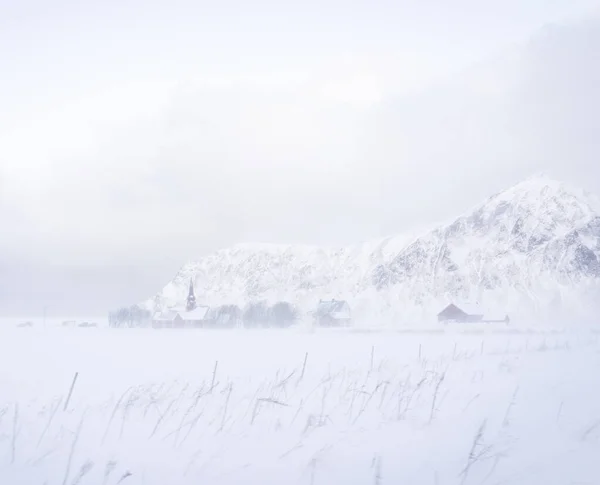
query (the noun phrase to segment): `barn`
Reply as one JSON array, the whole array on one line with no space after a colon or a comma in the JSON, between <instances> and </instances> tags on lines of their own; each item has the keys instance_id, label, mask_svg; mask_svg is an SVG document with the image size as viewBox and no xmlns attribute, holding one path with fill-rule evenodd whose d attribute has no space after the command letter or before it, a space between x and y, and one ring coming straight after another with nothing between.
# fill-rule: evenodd
<instances>
[{"instance_id":1,"label":"barn","mask_svg":"<svg viewBox=\"0 0 600 485\"><path fill-rule=\"evenodd\" d=\"M437 316L438 318L438 322L445 323L494 323L499 322L508 323L510 320L508 315L501 317L491 316L485 312L478 306L470 304L462 304L458 305L450 302Z\"/></svg>"}]
</instances>

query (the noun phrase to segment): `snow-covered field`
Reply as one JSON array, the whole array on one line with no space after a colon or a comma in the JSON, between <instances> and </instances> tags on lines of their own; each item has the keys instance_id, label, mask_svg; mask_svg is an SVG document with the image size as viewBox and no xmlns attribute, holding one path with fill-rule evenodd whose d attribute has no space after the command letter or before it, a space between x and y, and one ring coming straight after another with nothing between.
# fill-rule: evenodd
<instances>
[{"instance_id":1,"label":"snow-covered field","mask_svg":"<svg viewBox=\"0 0 600 485\"><path fill-rule=\"evenodd\" d=\"M247 484L425 484L432 485L469 484L597 484L600 473L600 346L597 333L589 331L533 333L455 332L249 331L173 331L4 327L0 332L0 483L9 485L102 484L106 485ZM65 404L76 371L78 376L70 400Z\"/></svg>"}]
</instances>

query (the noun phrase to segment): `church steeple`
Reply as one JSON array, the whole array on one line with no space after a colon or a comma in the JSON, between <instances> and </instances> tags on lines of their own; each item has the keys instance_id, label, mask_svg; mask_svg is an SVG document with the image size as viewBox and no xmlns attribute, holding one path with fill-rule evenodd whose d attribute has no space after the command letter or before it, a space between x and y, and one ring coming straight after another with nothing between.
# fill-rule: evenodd
<instances>
[{"instance_id":1,"label":"church steeple","mask_svg":"<svg viewBox=\"0 0 600 485\"><path fill-rule=\"evenodd\" d=\"M196 298L194 292L193 280L191 278L190 280L189 291L186 304L186 311L190 311L196 308Z\"/></svg>"}]
</instances>

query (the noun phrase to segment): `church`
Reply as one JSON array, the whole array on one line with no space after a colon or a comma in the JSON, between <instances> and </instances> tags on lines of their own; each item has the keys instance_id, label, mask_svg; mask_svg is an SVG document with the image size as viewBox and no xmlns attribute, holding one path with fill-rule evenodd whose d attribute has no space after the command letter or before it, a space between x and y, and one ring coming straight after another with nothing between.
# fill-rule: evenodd
<instances>
[{"instance_id":1,"label":"church","mask_svg":"<svg viewBox=\"0 0 600 485\"><path fill-rule=\"evenodd\" d=\"M152 324L153 328L202 328L212 325L208 317L210 308L207 306L197 305L197 303L192 279L190 279L189 291L187 298L185 308L174 307L162 312L156 312L153 317Z\"/></svg>"}]
</instances>

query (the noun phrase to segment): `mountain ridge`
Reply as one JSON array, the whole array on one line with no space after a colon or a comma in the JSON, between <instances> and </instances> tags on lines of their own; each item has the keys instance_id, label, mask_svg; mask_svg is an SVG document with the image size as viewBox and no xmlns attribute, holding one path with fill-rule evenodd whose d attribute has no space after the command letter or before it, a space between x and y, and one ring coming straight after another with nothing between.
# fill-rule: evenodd
<instances>
[{"instance_id":1,"label":"mountain ridge","mask_svg":"<svg viewBox=\"0 0 600 485\"><path fill-rule=\"evenodd\" d=\"M545 175L536 174L503 191L497 193L449 222L420 233L391 236L345 247L259 243L242 243L215 252L183 266L172 281L144 305L155 310L180 304L185 298L190 278L194 281L199 301L211 306L232 303L242 306L252 301L291 301L304 312L309 312L320 298L348 299L358 320L401 322L431 320L447 301L476 301L493 312L505 312L530 318L561 313L581 314L597 296L600 278L600 204L595 196Z\"/></svg>"}]
</instances>

